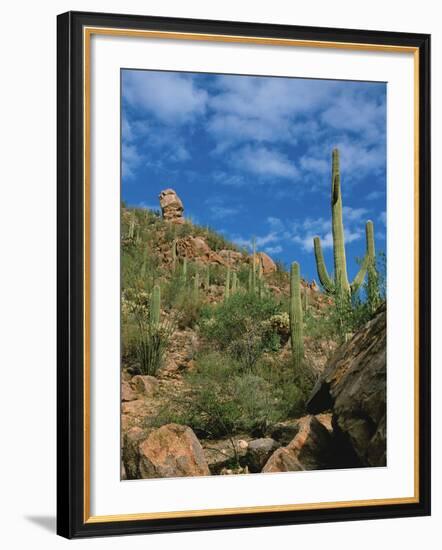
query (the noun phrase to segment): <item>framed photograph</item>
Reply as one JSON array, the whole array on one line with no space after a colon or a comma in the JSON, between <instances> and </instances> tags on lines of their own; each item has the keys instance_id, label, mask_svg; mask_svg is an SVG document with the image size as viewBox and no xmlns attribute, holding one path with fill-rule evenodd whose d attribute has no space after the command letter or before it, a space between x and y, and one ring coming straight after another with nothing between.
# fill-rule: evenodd
<instances>
[{"instance_id":1,"label":"framed photograph","mask_svg":"<svg viewBox=\"0 0 442 550\"><path fill-rule=\"evenodd\" d=\"M58 16L58 533L66 538L428 515L430 511L430 36L417 34L72 12Z\"/></svg>"}]
</instances>

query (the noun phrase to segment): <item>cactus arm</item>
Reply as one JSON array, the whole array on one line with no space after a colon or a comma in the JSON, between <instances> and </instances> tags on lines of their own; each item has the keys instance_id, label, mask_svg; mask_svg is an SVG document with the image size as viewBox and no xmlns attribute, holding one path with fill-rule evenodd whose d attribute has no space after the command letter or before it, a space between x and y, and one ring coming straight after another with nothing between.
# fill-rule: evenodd
<instances>
[{"instance_id":1,"label":"cactus arm","mask_svg":"<svg viewBox=\"0 0 442 550\"><path fill-rule=\"evenodd\" d=\"M334 292L334 284L328 273L325 263L321 245L320 238L315 236L314 241L314 248L317 270L319 279L321 284L326 292L326 293L331 294Z\"/></svg>"},{"instance_id":2,"label":"cactus arm","mask_svg":"<svg viewBox=\"0 0 442 550\"><path fill-rule=\"evenodd\" d=\"M366 254L363 259L361 266L358 272L350 286L351 291L351 295L357 292L364 280L367 270L369 262L369 258L368 254Z\"/></svg>"},{"instance_id":3,"label":"cactus arm","mask_svg":"<svg viewBox=\"0 0 442 550\"><path fill-rule=\"evenodd\" d=\"M360 287L364 280L366 273L370 276L371 268L374 262L375 258L374 231L373 221L369 220L366 224L366 253L360 268L351 285L351 293L354 294Z\"/></svg>"}]
</instances>

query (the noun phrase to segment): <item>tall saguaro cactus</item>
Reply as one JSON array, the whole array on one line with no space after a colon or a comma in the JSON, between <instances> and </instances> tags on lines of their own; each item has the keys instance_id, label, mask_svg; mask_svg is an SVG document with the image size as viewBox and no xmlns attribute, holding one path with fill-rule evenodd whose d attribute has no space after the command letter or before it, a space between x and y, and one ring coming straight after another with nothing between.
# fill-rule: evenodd
<instances>
[{"instance_id":1,"label":"tall saguaro cactus","mask_svg":"<svg viewBox=\"0 0 442 550\"><path fill-rule=\"evenodd\" d=\"M304 357L303 334L303 318L301 298L300 279L300 267L298 262L293 262L291 266L290 277L290 306L289 310L290 326L290 331L292 351L295 367L300 366Z\"/></svg>"},{"instance_id":2,"label":"tall saguaro cactus","mask_svg":"<svg viewBox=\"0 0 442 550\"><path fill-rule=\"evenodd\" d=\"M256 241L255 236L252 241L252 246L253 250L252 257L252 276L251 274L252 282L252 291L256 293Z\"/></svg>"},{"instance_id":3,"label":"tall saguaro cactus","mask_svg":"<svg viewBox=\"0 0 442 550\"><path fill-rule=\"evenodd\" d=\"M359 271L351 284L348 279L345 246L344 229L342 217L342 202L340 174L339 149L334 149L332 153L332 175L331 198L332 220L333 251L334 263L334 279L331 278L326 267L319 237L314 237L314 246L315 256L318 274L320 281L326 293L336 295L343 297L351 295L357 291L365 278L369 261L369 252L368 247ZM373 226L372 222L367 222L366 229L366 235L370 231L369 223L372 231Z\"/></svg>"}]
</instances>

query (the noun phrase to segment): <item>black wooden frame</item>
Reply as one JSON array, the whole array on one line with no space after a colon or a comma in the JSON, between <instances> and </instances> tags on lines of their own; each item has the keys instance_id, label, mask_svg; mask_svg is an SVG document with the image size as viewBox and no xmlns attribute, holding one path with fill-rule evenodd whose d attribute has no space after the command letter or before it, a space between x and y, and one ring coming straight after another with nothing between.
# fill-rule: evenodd
<instances>
[{"instance_id":1,"label":"black wooden frame","mask_svg":"<svg viewBox=\"0 0 442 550\"><path fill-rule=\"evenodd\" d=\"M58 415L57 442L57 533L68 538L159 532L247 527L301 523L430 515L430 36L425 34L399 33L186 19L74 12L58 15L57 64L57 114L57 141L58 218L57 265L58 275L57 298L58 302L57 333L58 352L57 411ZM83 415L84 406L83 365L83 230L84 226L83 191L83 32L84 26L101 26L119 28L262 37L416 47L419 51L419 245L420 252L419 327L420 394L419 399L419 502L408 504L391 504L310 510L237 514L200 517L90 523L84 522Z\"/></svg>"}]
</instances>

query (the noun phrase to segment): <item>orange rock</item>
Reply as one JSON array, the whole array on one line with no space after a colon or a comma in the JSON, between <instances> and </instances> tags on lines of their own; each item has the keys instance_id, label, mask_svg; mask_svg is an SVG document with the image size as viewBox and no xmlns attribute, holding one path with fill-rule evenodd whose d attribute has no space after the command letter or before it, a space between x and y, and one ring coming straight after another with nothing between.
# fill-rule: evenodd
<instances>
[{"instance_id":1,"label":"orange rock","mask_svg":"<svg viewBox=\"0 0 442 550\"><path fill-rule=\"evenodd\" d=\"M201 444L190 427L177 424L167 424L151 432L147 438L139 446L140 459L139 466L140 477L145 478L183 477L192 476L206 476L210 473Z\"/></svg>"}]
</instances>

